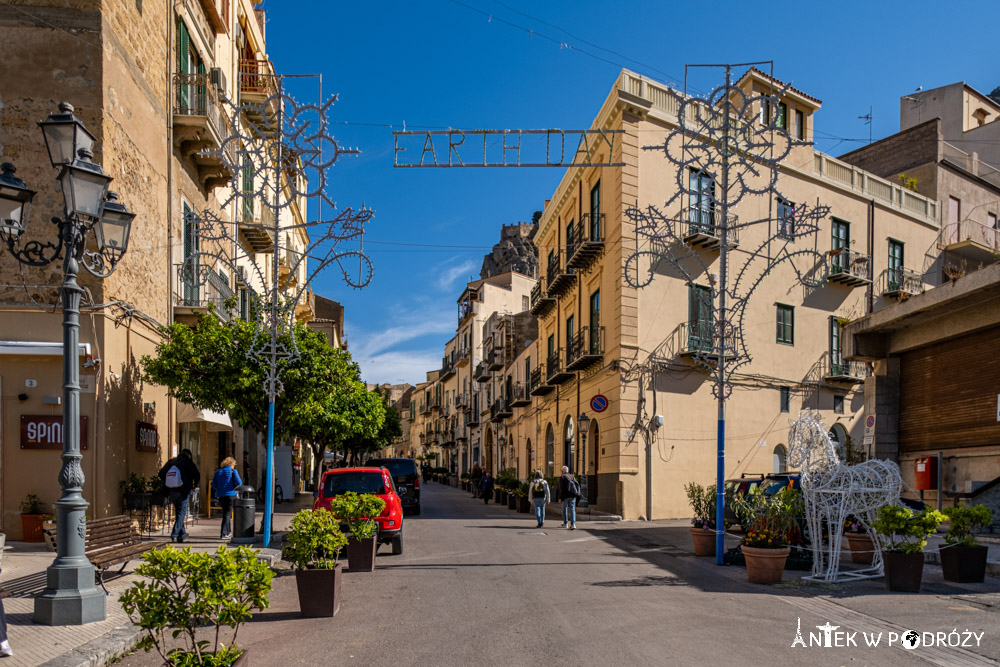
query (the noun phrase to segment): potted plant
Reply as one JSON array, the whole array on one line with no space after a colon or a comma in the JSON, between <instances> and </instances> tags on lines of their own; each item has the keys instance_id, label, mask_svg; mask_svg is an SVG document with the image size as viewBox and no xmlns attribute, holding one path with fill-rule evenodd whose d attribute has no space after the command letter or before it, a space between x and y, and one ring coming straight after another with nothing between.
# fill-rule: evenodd
<instances>
[{"instance_id":1,"label":"potted plant","mask_svg":"<svg viewBox=\"0 0 1000 667\"><path fill-rule=\"evenodd\" d=\"M516 491L518 505L517 509L519 513L531 513L531 502L528 497L528 486L527 481L523 483L519 483L518 487Z\"/></svg>"},{"instance_id":2,"label":"potted plant","mask_svg":"<svg viewBox=\"0 0 1000 667\"><path fill-rule=\"evenodd\" d=\"M289 532L286 534L283 552L284 559L293 565L301 614L305 617L333 617L339 610L341 601L342 565L337 562L338 555L347 544L347 539L339 529L337 519L329 511L305 509L294 515Z\"/></svg>"},{"instance_id":3,"label":"potted plant","mask_svg":"<svg viewBox=\"0 0 1000 667\"><path fill-rule=\"evenodd\" d=\"M939 512L928 507L917 513L907 507L896 505L888 505L878 509L876 520L872 523L872 527L881 537L885 575L885 586L887 590L899 592L919 592L921 583L924 560L923 550L927 537L934 533L945 517Z\"/></svg>"},{"instance_id":4,"label":"potted plant","mask_svg":"<svg viewBox=\"0 0 1000 667\"><path fill-rule=\"evenodd\" d=\"M696 556L715 556L716 552L716 494L714 486L705 486L692 482L684 487L693 513L692 526L689 530L694 544L694 551Z\"/></svg>"},{"instance_id":5,"label":"potted plant","mask_svg":"<svg viewBox=\"0 0 1000 667\"><path fill-rule=\"evenodd\" d=\"M843 534L847 541L853 563L857 564L872 565L875 551L875 546L867 527L855 517L851 515L845 518Z\"/></svg>"},{"instance_id":6,"label":"potted plant","mask_svg":"<svg viewBox=\"0 0 1000 667\"><path fill-rule=\"evenodd\" d=\"M26 542L42 542L44 539L42 529L43 521L46 515L44 514L45 505L36 494L30 493L26 497L20 504L22 527L22 540Z\"/></svg>"},{"instance_id":7,"label":"potted plant","mask_svg":"<svg viewBox=\"0 0 1000 667\"><path fill-rule=\"evenodd\" d=\"M783 570L790 551L790 542L800 534L797 522L804 510L804 504L799 491L787 488L769 497L757 486L747 495L736 500L735 507L741 525L749 527L740 548L745 558L749 582L769 584L781 581Z\"/></svg>"},{"instance_id":8,"label":"potted plant","mask_svg":"<svg viewBox=\"0 0 1000 667\"><path fill-rule=\"evenodd\" d=\"M266 563L258 560L255 552L245 547L229 549L221 545L216 553L194 553L188 548L180 550L168 546L148 551L135 571L143 579L135 582L119 598L122 607L144 634L138 645L147 652L155 648L166 665L229 667L246 664L246 654L236 643L239 629L251 617L253 609L262 610L269 606L268 596L273 574ZM224 643L223 626L233 630L228 644ZM178 638L182 646L176 646Z\"/></svg>"},{"instance_id":9,"label":"potted plant","mask_svg":"<svg viewBox=\"0 0 1000 667\"><path fill-rule=\"evenodd\" d=\"M332 500L330 509L336 517L345 522L350 533L347 543L348 566L350 571L374 571L375 557L377 546L377 525L373 517L379 516L385 507L385 501L373 494L358 494L354 492L345 492Z\"/></svg>"},{"instance_id":10,"label":"potted plant","mask_svg":"<svg viewBox=\"0 0 1000 667\"><path fill-rule=\"evenodd\" d=\"M125 511L132 510L145 510L149 508L151 496L151 489L149 484L145 478L132 472L127 479L120 482L120 487L123 493L123 508Z\"/></svg>"},{"instance_id":11,"label":"potted plant","mask_svg":"<svg viewBox=\"0 0 1000 667\"><path fill-rule=\"evenodd\" d=\"M508 497L508 508L516 511L518 503L517 488L518 484L517 480L513 480L508 483L507 493Z\"/></svg>"},{"instance_id":12,"label":"potted plant","mask_svg":"<svg viewBox=\"0 0 1000 667\"><path fill-rule=\"evenodd\" d=\"M967 506L958 505L944 509L944 513L950 520L950 526L944 538L946 545L940 549L940 558L944 579L948 581L967 583L980 583L984 582L988 547L978 543L972 533L992 523L992 513L989 507L983 505Z\"/></svg>"}]
</instances>

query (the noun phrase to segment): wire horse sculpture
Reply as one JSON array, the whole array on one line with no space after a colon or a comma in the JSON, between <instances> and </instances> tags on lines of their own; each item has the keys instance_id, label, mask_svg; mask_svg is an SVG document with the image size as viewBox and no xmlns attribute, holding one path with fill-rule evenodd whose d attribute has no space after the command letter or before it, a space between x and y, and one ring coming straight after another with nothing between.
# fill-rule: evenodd
<instances>
[{"instance_id":1,"label":"wire horse sculpture","mask_svg":"<svg viewBox=\"0 0 1000 667\"><path fill-rule=\"evenodd\" d=\"M822 287L828 269L825 256L801 242L814 238L821 221L829 215L829 206L789 205L775 221L769 213L772 201L785 201L778 189L779 164L797 147L812 144L790 136L775 112L786 87L750 95L732 82L732 65L725 65L725 83L703 98L684 96L679 98L678 124L660 144L644 146L644 150L660 151L676 170L676 191L661 209L653 205L629 207L625 215L636 227L637 249L623 262L624 279L629 286L642 289L652 282L659 268L665 265L691 286L703 275L711 282L711 291L700 305L709 315L687 324L687 349L697 364L709 370L713 378L713 394L718 402L717 526L723 527L725 403L732 395L732 374L752 361L744 335L744 320L750 299L762 282L781 263L791 264L799 283L812 288ZM768 233L756 247L750 249L742 266L730 267L732 249L738 244L741 231L766 225ZM767 215L750 219L731 214L735 206L753 197L767 197ZM710 237L718 239L718 276L711 270L699 241ZM721 565L724 552L722 528L717 531L716 561ZM735 269L735 279L730 282L730 272Z\"/></svg>"},{"instance_id":2,"label":"wire horse sculpture","mask_svg":"<svg viewBox=\"0 0 1000 667\"><path fill-rule=\"evenodd\" d=\"M880 550L875 547L871 569L840 571L841 545L845 521L851 515L863 526L874 546L879 543L870 525L878 508L898 501L902 486L899 468L895 462L875 458L852 466L840 461L827 429L822 422L819 413L813 410L803 410L797 420L790 420L788 462L802 470L801 485L806 507L807 526L811 537L813 557L813 574L805 579L834 582L882 576L883 566ZM822 542L822 530L825 522L829 532L829 539L825 548Z\"/></svg>"},{"instance_id":3,"label":"wire horse sculpture","mask_svg":"<svg viewBox=\"0 0 1000 667\"><path fill-rule=\"evenodd\" d=\"M330 112L338 97L334 95L321 104L299 103L282 91L279 77L277 92L258 103L236 103L222 96L224 130L228 133L217 149L202 151L202 155L213 156L230 175L224 184L228 193L218 210L237 209L239 221L229 221L210 209L184 214L192 239L185 239L193 248L181 267L180 277L187 289L198 290L216 278L220 266L241 277L253 295L245 316L254 323L254 338L247 359L260 361L265 369L264 389L269 400L264 538L265 547L270 541L270 514L273 486L274 403L283 391L282 369L299 355L295 334L296 311L316 277L333 264L337 265L346 284L359 289L370 283L374 266L363 251L363 233L374 212L363 204L359 209L348 207L339 211L328 193L329 171L341 156L360 154L359 150L341 147L331 134ZM256 254L269 253L267 271L243 245L240 234L270 243ZM301 232L305 235L304 248L297 251L282 242L283 236ZM309 222L306 208L309 201L316 205L318 218ZM335 213L324 220L324 208ZM252 286L262 286L259 294Z\"/></svg>"}]
</instances>

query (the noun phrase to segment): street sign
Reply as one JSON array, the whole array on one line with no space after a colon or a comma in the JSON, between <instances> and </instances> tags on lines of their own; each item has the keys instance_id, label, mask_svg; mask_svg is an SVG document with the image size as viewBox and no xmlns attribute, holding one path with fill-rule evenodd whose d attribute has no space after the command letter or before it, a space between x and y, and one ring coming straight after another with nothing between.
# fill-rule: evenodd
<instances>
[{"instance_id":1,"label":"street sign","mask_svg":"<svg viewBox=\"0 0 1000 667\"><path fill-rule=\"evenodd\" d=\"M600 413L606 410L608 406L608 399L604 395L598 394L592 398L590 403L591 407L595 412Z\"/></svg>"},{"instance_id":2,"label":"street sign","mask_svg":"<svg viewBox=\"0 0 1000 667\"><path fill-rule=\"evenodd\" d=\"M874 435L874 428L876 421L876 415L870 415L866 418L864 435L866 440L870 438ZM868 444L867 442L864 444Z\"/></svg>"}]
</instances>

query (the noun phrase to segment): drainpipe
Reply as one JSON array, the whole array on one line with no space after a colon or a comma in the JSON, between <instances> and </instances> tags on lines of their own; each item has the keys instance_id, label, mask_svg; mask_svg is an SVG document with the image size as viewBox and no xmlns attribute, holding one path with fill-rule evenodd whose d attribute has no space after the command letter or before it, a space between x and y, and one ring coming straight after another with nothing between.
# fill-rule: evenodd
<instances>
[{"instance_id":1,"label":"drainpipe","mask_svg":"<svg viewBox=\"0 0 1000 667\"><path fill-rule=\"evenodd\" d=\"M174 9L173 0L166 0L166 57L165 70L167 98L165 102L167 120L166 135L167 140L166 149L166 180L167 196L166 201L167 259L166 282L166 309L168 325L173 323L172 283L173 277L173 237L172 233L173 217L173 194L174 186L173 163L173 110L172 105L173 95L172 84ZM164 453L169 460L175 441L175 432L174 415L176 407L176 400L167 396L167 435Z\"/></svg>"},{"instance_id":2,"label":"drainpipe","mask_svg":"<svg viewBox=\"0 0 1000 667\"><path fill-rule=\"evenodd\" d=\"M868 210L867 233L867 253L869 257L869 263L872 281L867 285L867 310L866 314L870 314L873 312L874 300L874 259L873 255L874 233L875 201L873 197L869 202Z\"/></svg>"},{"instance_id":3,"label":"drainpipe","mask_svg":"<svg viewBox=\"0 0 1000 667\"><path fill-rule=\"evenodd\" d=\"M647 430L646 445L646 515L647 521L652 521L652 453L653 437L658 434L655 429L652 436ZM657 413L656 371L655 365L652 371L653 416L654 420Z\"/></svg>"},{"instance_id":4,"label":"drainpipe","mask_svg":"<svg viewBox=\"0 0 1000 667\"><path fill-rule=\"evenodd\" d=\"M581 441L584 436L580 431L579 424L575 430L576 436L576 457L577 461L576 472L582 474L586 466L583 460L584 452L582 452ZM577 332L582 331L583 322L582 317L582 304L583 278L582 273L578 275L578 293L577 314L579 315L577 327ZM578 372L576 379L577 399L574 420L576 423L581 413L581 378ZM582 225L582 176L578 181L578 214L577 216L578 224ZM568 340L567 345L572 344ZM569 239L566 240L568 245Z\"/></svg>"}]
</instances>

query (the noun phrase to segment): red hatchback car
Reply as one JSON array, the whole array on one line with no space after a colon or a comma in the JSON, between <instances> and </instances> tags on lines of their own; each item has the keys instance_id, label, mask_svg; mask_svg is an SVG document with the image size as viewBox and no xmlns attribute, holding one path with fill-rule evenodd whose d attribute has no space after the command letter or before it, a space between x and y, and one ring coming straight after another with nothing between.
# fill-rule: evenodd
<instances>
[{"instance_id":1,"label":"red hatchback car","mask_svg":"<svg viewBox=\"0 0 1000 667\"><path fill-rule=\"evenodd\" d=\"M321 487L314 503L313 509L330 509L332 499L345 492L351 491L361 494L373 494L385 500L385 509L376 519L378 531L377 539L379 544L387 543L391 545L393 555L403 554L402 532L403 514L401 500L396 491L389 471L383 467L337 468L327 472L323 475Z\"/></svg>"}]
</instances>

